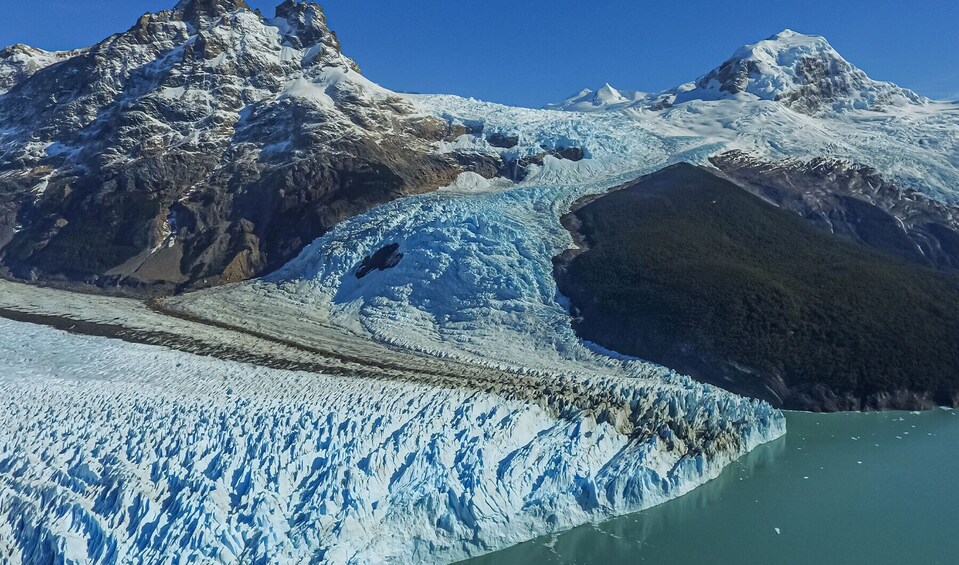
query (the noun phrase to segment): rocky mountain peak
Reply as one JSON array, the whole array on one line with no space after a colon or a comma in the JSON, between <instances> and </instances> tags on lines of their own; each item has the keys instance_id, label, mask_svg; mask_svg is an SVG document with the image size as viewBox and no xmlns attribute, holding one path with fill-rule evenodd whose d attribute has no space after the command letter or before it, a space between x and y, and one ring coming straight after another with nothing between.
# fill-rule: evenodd
<instances>
[{"instance_id":1,"label":"rocky mountain peak","mask_svg":"<svg viewBox=\"0 0 959 565\"><path fill-rule=\"evenodd\" d=\"M18 83L28 78L41 69L54 63L59 62L78 52L50 52L19 43L0 49L0 94L4 93Z\"/></svg>"},{"instance_id":2,"label":"rocky mountain peak","mask_svg":"<svg viewBox=\"0 0 959 565\"><path fill-rule=\"evenodd\" d=\"M285 42L295 49L316 48L312 54L314 60L321 60L327 63L342 57L342 62L355 71L360 72L359 68L353 61L342 56L342 47L335 33L329 28L325 14L320 6L314 2L301 2L297 0L286 0L276 7L276 18L270 22L280 28Z\"/></svg>"},{"instance_id":3,"label":"rocky mountain peak","mask_svg":"<svg viewBox=\"0 0 959 565\"><path fill-rule=\"evenodd\" d=\"M639 108L657 111L690 101L710 101L742 97L780 102L794 111L812 115L830 111L867 110L881 111L890 107L927 104L928 99L891 83L873 80L863 71L847 61L822 36L808 35L786 29L766 39L741 47L720 66L696 80L657 94L646 94L603 87L596 92L587 89L558 104L550 104L546 108L576 111L603 111Z\"/></svg>"},{"instance_id":4,"label":"rocky mountain peak","mask_svg":"<svg viewBox=\"0 0 959 565\"><path fill-rule=\"evenodd\" d=\"M445 121L416 113L413 104L360 75L358 67L344 55L318 4L286 0L269 19L249 9L243 0L182 0L171 10L145 15L127 31L109 37L86 50L60 54L15 47L0 62L0 123L16 125L0 131L0 273L20 278L79 281L88 284L170 289L240 280L279 267L340 220L402 195L446 186L468 166L494 175L499 165L483 155L435 155L433 144L448 134Z\"/></svg>"},{"instance_id":5,"label":"rocky mountain peak","mask_svg":"<svg viewBox=\"0 0 959 565\"><path fill-rule=\"evenodd\" d=\"M921 104L926 101L923 97L893 84L872 80L864 72L847 61L821 36L807 35L786 29L764 40L742 47L720 66L696 81L693 89L678 94L676 103L690 99L713 99L745 93L751 94L761 99L779 101L803 113L815 113L823 110L876 109L890 105Z\"/></svg>"},{"instance_id":6,"label":"rocky mountain peak","mask_svg":"<svg viewBox=\"0 0 959 565\"><path fill-rule=\"evenodd\" d=\"M223 16L241 10L249 10L250 8L244 0L182 0L175 6L174 11L182 14L183 21L198 29L204 29Z\"/></svg>"},{"instance_id":7,"label":"rocky mountain peak","mask_svg":"<svg viewBox=\"0 0 959 565\"><path fill-rule=\"evenodd\" d=\"M305 44L318 43L329 37L332 33L328 26L324 12L318 4L311 2L300 2L293 0L286 0L276 7L276 17L284 19L292 29L298 32L299 37Z\"/></svg>"},{"instance_id":8,"label":"rocky mountain peak","mask_svg":"<svg viewBox=\"0 0 959 565\"><path fill-rule=\"evenodd\" d=\"M811 77L807 71L813 66L819 67L822 75L835 76L857 70L840 56L823 37L806 35L787 29L762 41L741 47L722 65L697 81L698 86L705 89L712 88L731 94L750 91L762 98L774 99L792 84L807 82Z\"/></svg>"},{"instance_id":9,"label":"rocky mountain peak","mask_svg":"<svg viewBox=\"0 0 959 565\"><path fill-rule=\"evenodd\" d=\"M0 49L0 58L6 58L20 54L34 55L38 54L45 53L43 50L21 43L17 43Z\"/></svg>"}]
</instances>

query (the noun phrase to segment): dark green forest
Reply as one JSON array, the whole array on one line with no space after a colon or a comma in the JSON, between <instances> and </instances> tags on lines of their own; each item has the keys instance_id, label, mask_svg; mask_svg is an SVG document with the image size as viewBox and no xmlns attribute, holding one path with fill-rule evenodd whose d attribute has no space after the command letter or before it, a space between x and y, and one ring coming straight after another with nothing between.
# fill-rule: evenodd
<instances>
[{"instance_id":1,"label":"dark green forest","mask_svg":"<svg viewBox=\"0 0 959 565\"><path fill-rule=\"evenodd\" d=\"M735 367L742 373L768 379L781 379L789 386L821 384L837 392L862 397L890 391L929 391L945 404L959 391L959 276L912 264L828 234L799 216L766 203L732 183L692 165L676 165L588 203L575 212L589 249L573 258L559 278L561 290L570 297L580 316L575 326L582 337L619 352L644 358L713 382L721 382L722 375L710 373L710 367Z\"/></svg>"}]
</instances>

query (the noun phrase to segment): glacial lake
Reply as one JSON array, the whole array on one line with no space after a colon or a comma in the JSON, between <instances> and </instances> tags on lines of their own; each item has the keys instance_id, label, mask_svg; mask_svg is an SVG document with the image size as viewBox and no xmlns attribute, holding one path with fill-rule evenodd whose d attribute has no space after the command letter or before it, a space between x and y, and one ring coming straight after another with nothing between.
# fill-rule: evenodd
<instances>
[{"instance_id":1,"label":"glacial lake","mask_svg":"<svg viewBox=\"0 0 959 565\"><path fill-rule=\"evenodd\" d=\"M539 539L469 561L470 565L527 565L543 563L607 565L641 563L674 565L829 564L959 564L959 412L943 409L920 413L892 412L861 414L831 414L787 413L787 436L761 447L726 468L719 478L680 498L646 511Z\"/></svg>"}]
</instances>

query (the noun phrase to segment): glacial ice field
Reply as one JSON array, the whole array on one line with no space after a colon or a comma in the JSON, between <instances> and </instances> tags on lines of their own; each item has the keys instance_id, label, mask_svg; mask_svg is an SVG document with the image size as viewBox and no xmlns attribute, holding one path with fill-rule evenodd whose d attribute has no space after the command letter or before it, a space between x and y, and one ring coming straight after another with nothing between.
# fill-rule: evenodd
<instances>
[{"instance_id":1,"label":"glacial ice field","mask_svg":"<svg viewBox=\"0 0 959 565\"><path fill-rule=\"evenodd\" d=\"M410 97L424 111L455 123L482 124L485 133L438 144L435 151L470 150L521 158L549 148L582 147L586 158L576 162L548 157L521 182L490 182L466 172L451 186L431 194L404 198L343 222L276 273L259 280L178 297L166 307L310 346L338 342L333 333L374 340L377 356L413 359L451 374L473 366L468 379L352 376L285 371L0 320L0 561L29 564L57 556L68 562L291 562L372 563L447 562L498 549L526 539L648 507L687 492L757 445L785 433L782 416L764 403L740 398L649 363L606 353L576 338L552 277L552 258L573 243L558 221L574 201L678 161L702 162L724 149L742 149L775 159L831 156L872 165L889 178L948 202L959 202L959 120L955 106L938 104L885 113L854 111L824 119L797 113L771 101L692 101L662 112L630 111L589 114L511 108L449 96ZM357 279L354 273L364 257L394 242L404 256L395 267ZM517 135L520 145L505 151L487 144L484 134ZM136 323L148 324L154 313L142 308Z\"/></svg>"},{"instance_id":2,"label":"glacial ice field","mask_svg":"<svg viewBox=\"0 0 959 565\"><path fill-rule=\"evenodd\" d=\"M558 411L474 389L275 370L110 339L69 334L43 326L0 319L0 561L12 563L172 563L287 562L374 563L447 562L507 546L535 536L653 505L685 492L717 474L724 464L785 431L782 416L763 404L701 386L685 390L660 384L656 395L636 382L621 382L611 393L622 395L637 424L650 425L646 434L626 433L611 420L585 411Z\"/></svg>"},{"instance_id":3,"label":"glacial ice field","mask_svg":"<svg viewBox=\"0 0 959 565\"><path fill-rule=\"evenodd\" d=\"M552 276L552 258L574 243L558 220L578 197L597 193L680 160L705 164L710 155L737 148L771 159L808 159L825 155L873 166L890 179L948 202L959 202L959 105L937 103L882 112L851 111L822 118L799 113L773 101L733 99L689 102L662 112L638 110L597 113L560 112L509 107L451 96L414 96L423 111L483 131L439 144L436 151L458 150L498 153L509 159L531 155L548 148L583 147L585 158L577 162L548 157L521 182L486 181L474 173L465 173L451 186L434 193L400 199L344 222L306 248L294 261L264 279L190 295L176 305L194 314L243 324L259 322L266 315L271 326L296 335L311 322L330 323L382 342L435 355L516 368L551 371L628 369L635 365L643 375L650 367L606 355L576 338ZM396 267L358 279L354 274L365 257L394 242L404 256ZM519 138L518 146L504 151L486 143L491 132ZM257 312L247 320L239 312Z\"/></svg>"},{"instance_id":4,"label":"glacial ice field","mask_svg":"<svg viewBox=\"0 0 959 565\"><path fill-rule=\"evenodd\" d=\"M294 261L264 279L193 294L169 302L173 308L221 322L292 338L308 346L321 329L331 327L398 348L428 356L510 371L535 379L548 406L555 406L554 383L576 383L590 391L626 388L640 404L684 398L694 412L724 421L745 410L764 424L748 445L780 434L780 416L762 403L740 404L724 393L657 366L603 351L577 339L552 276L552 258L573 244L558 220L578 197L599 192L677 161L704 163L710 155L729 149L743 149L772 159L805 159L826 155L872 165L893 180L946 201L956 202L959 183L959 119L954 107L933 103L931 107L888 113L857 111L822 119L794 112L774 102L731 100L691 102L664 112L633 111L587 114L512 108L449 96L414 96L424 110L457 124L482 125L484 133L439 144L436 151L459 150L505 153L506 158L533 155L544 148L583 147L586 158L577 162L548 157L521 182L488 181L466 172L452 185L435 193L401 199L346 221L307 247ZM660 467L658 450L631 449L628 459L592 467L592 492L610 492L595 479L612 472L622 481ZM538 513L515 539L596 519L596 512L577 510L554 516ZM404 256L395 267L358 279L354 273L365 257L394 242ZM691 488L713 472L699 470L676 480L680 486L668 493L645 482L635 493L638 498L662 500ZM519 146L505 151L489 146L484 136L494 132L519 138ZM669 410L629 416L634 431L646 425L656 426ZM575 490L586 475L570 474L564 488ZM616 502L599 514L623 512L632 505ZM710 461L729 461L729 453L722 447ZM565 468L575 459L564 455L556 464ZM925 151L922 144L935 144L937 151Z\"/></svg>"}]
</instances>

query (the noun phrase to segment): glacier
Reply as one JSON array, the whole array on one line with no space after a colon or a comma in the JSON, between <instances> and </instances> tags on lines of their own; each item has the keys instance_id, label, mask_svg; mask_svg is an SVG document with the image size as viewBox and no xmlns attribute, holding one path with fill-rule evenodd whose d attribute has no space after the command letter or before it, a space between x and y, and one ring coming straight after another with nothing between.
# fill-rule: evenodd
<instances>
[{"instance_id":1,"label":"glacier","mask_svg":"<svg viewBox=\"0 0 959 565\"><path fill-rule=\"evenodd\" d=\"M506 152L515 156L532 155L546 147L582 146L586 158L575 162L547 156L522 182L488 181L468 172L439 192L400 199L344 222L306 248L297 259L263 279L167 299L169 308L235 326L248 326L309 345L318 328L328 327L441 361L449 360L508 371L532 379L553 411L560 382L601 391L626 389L632 404L662 406L660 410L633 412L624 428L623 419L600 414L588 426L612 424L629 435L645 425L657 427L678 399L684 407L676 414L694 413L696 421L755 420L755 431L736 430L736 448L723 448L702 460L662 453L663 445L631 448L587 466L593 474L591 494L617 492L608 485L627 480L633 501L605 498L599 510L585 510L576 492L582 478L568 466L583 461L566 447L524 448L545 458L537 463L524 463L565 493L568 505L563 512L526 514L501 521L483 534L458 530L460 554L434 546L404 549L406 558L442 560L472 554L614 514L642 508L683 493L714 474L744 448L774 438L783 432L781 416L763 403L747 402L641 360L613 355L577 338L553 279L551 258L574 243L557 220L579 196L597 193L678 160L704 163L711 154L738 147L783 160L824 153L874 165L902 184L921 185L924 191L947 200L955 198L956 152L927 153L913 145L917 138L935 136L939 146L955 147L954 110L933 106L889 116L863 112L827 121L791 111L774 102L731 100L691 102L658 114L636 111L589 114L512 108L449 96L410 96L425 111L455 123L482 124L484 132L437 144L436 150L500 151L484 139L494 133L517 136L519 144ZM354 273L365 257L395 242L404 256L395 267L357 278ZM643 479L653 468L658 476L682 467L671 490ZM440 533L455 520L444 518L423 529ZM445 501L446 508L459 508L465 499L476 501L475 494ZM517 508L529 508L528 498L513 504L505 515L514 516ZM463 539L481 540L480 550Z\"/></svg>"},{"instance_id":2,"label":"glacier","mask_svg":"<svg viewBox=\"0 0 959 565\"><path fill-rule=\"evenodd\" d=\"M495 550L533 537L648 507L684 493L719 473L731 460L785 432L782 416L764 403L743 399L641 360L612 355L577 339L551 275L551 258L574 243L557 221L573 201L680 160L702 163L714 153L734 147L781 159L829 154L874 165L886 175L944 200L956 200L957 158L956 110L934 104L897 113L856 112L827 120L797 113L770 101L693 101L659 113L636 110L593 114L511 108L450 96L409 96L422 111L456 123L482 123L484 132L437 144L435 151L500 152L483 137L495 132L519 137L511 156L533 155L546 147L582 146L585 158L576 162L547 156L522 182L488 181L469 173L436 193L403 198L342 223L277 272L263 279L169 299L166 307L220 322L275 333L309 345L324 327L418 354L432 364L459 362L510 372L515 383L435 383L283 371L13 322L0 322L0 377L5 410L0 419L0 556L24 564L57 556L76 563L163 561L232 562L447 562ZM364 257L393 242L405 256L395 267L357 279L353 273Z\"/></svg>"},{"instance_id":3,"label":"glacier","mask_svg":"<svg viewBox=\"0 0 959 565\"><path fill-rule=\"evenodd\" d=\"M802 159L825 155L872 165L891 179L949 203L959 200L959 113L954 105L935 102L883 112L853 110L824 118L794 111L774 101L737 98L691 101L657 113L639 109L591 113L513 108L454 96L410 95L424 112L457 124L470 124L475 131L436 145L436 152L474 150L518 159L551 148L582 147L585 158L578 162L546 156L521 182L487 181L470 172L439 192L400 199L343 222L309 246L295 260L263 279L191 294L166 301L170 308L235 326L247 325L309 343L315 328L331 326L348 333L433 358L507 370L536 378L545 392L558 382L621 382L640 389L639 397L652 398L726 394L644 361L616 355L577 339L552 276L552 258L575 243L558 221L576 199L605 190L680 160L706 165L709 156L725 150L740 149L776 160ZM364 258L393 243L404 256L395 267L357 278L354 274ZM637 453L617 474L628 477L658 458L653 452ZM492 134L517 137L517 145L504 151L486 141ZM545 520L527 530L527 537L552 530L557 525ZM755 404L748 409L770 422L765 405ZM592 521L593 516L579 514L568 523ZM699 474L674 494L701 482ZM724 409L713 412L716 417L728 417Z\"/></svg>"},{"instance_id":4,"label":"glacier","mask_svg":"<svg viewBox=\"0 0 959 565\"><path fill-rule=\"evenodd\" d=\"M642 435L625 433L611 421L583 411L560 414L537 405L466 387L448 387L270 369L104 338L68 334L42 326L0 319L0 554L4 562L125 563L135 562L366 563L450 562L579 524L645 508L681 494L717 474L727 462L784 432L783 416L765 405L700 385L684 387L622 380L615 388L651 428Z\"/></svg>"},{"instance_id":5,"label":"glacier","mask_svg":"<svg viewBox=\"0 0 959 565\"><path fill-rule=\"evenodd\" d=\"M697 97L658 110L629 103L642 94L608 88L595 97L583 92L579 112L514 108L455 96L401 95L416 111L467 131L431 146L437 154L472 152L512 161L570 147L582 149L582 161L545 155L522 180L488 180L469 172L436 193L405 197L343 222L304 249L297 258L265 278L163 300L158 308L287 341L286 356L300 348L354 348L371 358L395 356L411 364L408 372L294 372L0 319L0 558L12 562L291 562L371 563L450 562L570 527L649 507L690 491L752 448L785 433L783 417L765 403L744 399L641 360L611 354L577 338L552 276L552 258L575 243L558 221L574 201L683 160L703 165L714 154L735 148L773 160L833 157L870 165L892 180L946 202L959 203L959 105L927 101L874 111L857 105L829 115L803 113L754 92ZM95 312L71 303L73 316L105 316L107 321L193 332L178 319L97 296ZM342 75L326 73L324 81L290 83L283 93L325 104ZM354 275L364 258L393 243L404 256L396 266L359 278ZM0 295L4 307L50 307L51 294L23 301ZM413 372L439 369L464 378L418 378ZM516 137L517 145L506 149L489 143L493 135Z\"/></svg>"},{"instance_id":6,"label":"glacier","mask_svg":"<svg viewBox=\"0 0 959 565\"><path fill-rule=\"evenodd\" d=\"M628 111L591 113L512 108L456 96L409 96L422 110L455 123L481 125L482 134L464 134L454 141L437 143L436 151L471 150L519 158L542 152L544 148L581 147L586 157L578 162L548 156L520 182L483 182L467 172L454 185L434 193L403 198L345 221L304 249L295 260L263 279L175 298L170 304L196 315L227 322L248 323L266 315L275 327L297 335L297 322L314 320L406 349L482 364L547 371L617 371L648 370L643 362L614 359L576 338L552 276L552 259L574 243L558 220L577 198L598 193L681 160L708 166L708 156L735 148L774 160L808 159L823 155L869 164L891 179L948 203L959 199L959 107L934 102L893 112L852 111L825 119L796 112L774 101L737 99L688 102L662 112ZM365 257L393 243L404 256L396 267L358 279L353 275ZM487 143L490 135L515 136L519 144L505 151ZM236 313L257 311L251 321Z\"/></svg>"}]
</instances>

